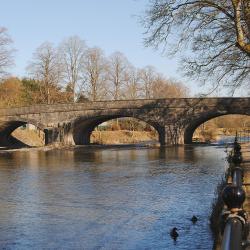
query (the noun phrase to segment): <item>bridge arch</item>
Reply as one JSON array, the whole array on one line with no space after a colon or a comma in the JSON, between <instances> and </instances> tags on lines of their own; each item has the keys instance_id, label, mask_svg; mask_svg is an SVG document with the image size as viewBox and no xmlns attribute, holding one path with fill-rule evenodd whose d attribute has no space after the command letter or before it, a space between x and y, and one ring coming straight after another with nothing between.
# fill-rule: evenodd
<instances>
[{"instance_id":1,"label":"bridge arch","mask_svg":"<svg viewBox=\"0 0 250 250\"><path fill-rule=\"evenodd\" d=\"M17 145L24 146L25 144L15 138L11 135L17 128L23 126L27 124L31 124L33 125L40 130L43 131L45 130L45 126L42 124L36 121L31 119L18 118L16 119L7 119L3 121L0 121L0 146L8 146Z\"/></svg>"},{"instance_id":2,"label":"bridge arch","mask_svg":"<svg viewBox=\"0 0 250 250\"><path fill-rule=\"evenodd\" d=\"M250 110L248 110L242 109L244 110L238 109L240 110L235 110L234 112L230 111L231 112L224 111L226 112L214 112L210 113L202 114L198 117L197 118L193 118L192 120L184 130L184 144L191 144L192 142L192 138L195 131L199 126L208 121L215 118L224 116L229 115L245 115L250 116Z\"/></svg>"},{"instance_id":3,"label":"bridge arch","mask_svg":"<svg viewBox=\"0 0 250 250\"><path fill-rule=\"evenodd\" d=\"M160 125L152 121L146 120L140 117L132 115L127 115L116 114L112 115L104 115L100 116L88 117L86 120L86 117L80 117L75 120L73 124L72 134L73 140L75 145L86 145L90 144L90 138L92 133L96 127L104 122L119 118L134 118L147 124L154 128L157 132L160 143L161 143L161 138L163 137L161 127Z\"/></svg>"}]
</instances>

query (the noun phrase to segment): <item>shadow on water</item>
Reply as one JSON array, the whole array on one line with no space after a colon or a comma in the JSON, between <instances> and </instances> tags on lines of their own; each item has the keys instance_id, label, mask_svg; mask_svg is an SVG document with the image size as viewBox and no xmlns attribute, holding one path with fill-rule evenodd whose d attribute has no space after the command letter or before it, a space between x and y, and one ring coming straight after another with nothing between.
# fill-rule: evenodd
<instances>
[{"instance_id":1,"label":"shadow on water","mask_svg":"<svg viewBox=\"0 0 250 250\"><path fill-rule=\"evenodd\" d=\"M11 135L8 139L8 142L4 143L6 144L1 144L0 142L0 150L16 149L26 148L30 148L32 147L24 143L16 138L12 136Z\"/></svg>"}]
</instances>

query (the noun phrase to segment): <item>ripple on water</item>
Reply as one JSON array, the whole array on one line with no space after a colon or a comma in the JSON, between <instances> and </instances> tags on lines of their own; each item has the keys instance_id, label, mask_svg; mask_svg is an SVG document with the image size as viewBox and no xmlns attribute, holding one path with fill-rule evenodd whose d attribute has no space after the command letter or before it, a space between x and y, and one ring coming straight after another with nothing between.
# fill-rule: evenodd
<instances>
[{"instance_id":1,"label":"ripple on water","mask_svg":"<svg viewBox=\"0 0 250 250\"><path fill-rule=\"evenodd\" d=\"M8 249L37 249L48 248L71 249L205 249L212 249L212 237L209 229L208 218L215 188L223 173L225 164L223 148L207 147L183 147L161 149L157 148L132 148L106 149L84 148L73 150L57 150L46 152L33 151L29 152L14 152L6 155L2 154L0 160L0 247ZM169 232L172 227L177 227L180 236L176 243L170 238ZM195 226L191 223L190 218L195 214L199 219Z\"/></svg>"}]
</instances>

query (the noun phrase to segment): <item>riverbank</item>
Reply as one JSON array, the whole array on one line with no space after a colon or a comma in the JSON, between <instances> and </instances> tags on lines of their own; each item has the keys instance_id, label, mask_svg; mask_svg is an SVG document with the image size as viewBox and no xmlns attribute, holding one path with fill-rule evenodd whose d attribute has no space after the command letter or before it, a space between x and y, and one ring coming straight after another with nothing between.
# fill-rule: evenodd
<instances>
[{"instance_id":1,"label":"riverbank","mask_svg":"<svg viewBox=\"0 0 250 250\"><path fill-rule=\"evenodd\" d=\"M31 147L40 147L44 146L44 134L42 131L29 129L17 128L12 134L13 137L24 144Z\"/></svg>"},{"instance_id":2,"label":"riverbank","mask_svg":"<svg viewBox=\"0 0 250 250\"><path fill-rule=\"evenodd\" d=\"M92 132L91 138L91 143L96 144L110 144L114 145L119 144L130 144L135 143L154 142L158 142L158 134L154 131L138 131L124 130L120 130L98 131L96 130ZM42 131L26 129L22 128L17 128L11 135L20 142L22 142L24 146L33 147L39 147L44 146L44 134ZM204 131L197 130L193 136L193 140L200 143L210 143L217 142L222 140L226 137L235 136L235 131L228 129L222 129L218 128L213 130L202 130Z\"/></svg>"},{"instance_id":3,"label":"riverbank","mask_svg":"<svg viewBox=\"0 0 250 250\"><path fill-rule=\"evenodd\" d=\"M91 143L96 144L111 144L115 145L120 144L125 144L140 143L153 142L158 143L158 138L156 133L151 131L139 131L119 130L114 131L93 131L91 137ZM30 130L21 128L17 128L12 134L13 137L24 144L30 147L40 147L44 146L44 133L40 131L34 130Z\"/></svg>"},{"instance_id":4,"label":"riverbank","mask_svg":"<svg viewBox=\"0 0 250 250\"><path fill-rule=\"evenodd\" d=\"M221 214L224 207L224 204L221 195L221 193L223 189L226 185L227 184L226 179L223 178L219 184L218 185L215 192L216 197L215 197L213 202L212 205L212 209L210 219L210 226L213 236L214 239L213 250L220 250L221 244L221 236L220 232L221 226L220 224Z\"/></svg>"},{"instance_id":5,"label":"riverbank","mask_svg":"<svg viewBox=\"0 0 250 250\"><path fill-rule=\"evenodd\" d=\"M119 130L115 131L93 131L91 137L91 143L100 144L125 144L136 143L154 141L158 141L157 135L153 132L143 131L136 131L122 130Z\"/></svg>"},{"instance_id":6,"label":"riverbank","mask_svg":"<svg viewBox=\"0 0 250 250\"><path fill-rule=\"evenodd\" d=\"M239 138L240 137L248 137L250 136L249 131L244 128L237 128L239 129L231 128L212 128L208 129L197 129L194 134L193 136L193 140L199 142L211 142L211 143L220 141L226 138L233 137L235 136L237 130Z\"/></svg>"},{"instance_id":7,"label":"riverbank","mask_svg":"<svg viewBox=\"0 0 250 250\"><path fill-rule=\"evenodd\" d=\"M220 231L221 223L221 214L224 208L224 204L221 197L221 193L226 184L231 183L231 178L229 178L225 177L225 181L224 179L221 184L218 185L217 190L217 198L213 205L212 213L210 218L211 224L211 228L213 232L214 236L214 245L213 250L217 250L221 249L222 240L222 236ZM245 144L241 144L241 149L243 160L241 164L242 167L244 172L243 185L243 187L246 193L246 197L245 201L243 205L243 209L248 213L249 216L250 212L250 143L243 143ZM248 239L250 242L250 236L249 234Z\"/></svg>"},{"instance_id":8,"label":"riverbank","mask_svg":"<svg viewBox=\"0 0 250 250\"><path fill-rule=\"evenodd\" d=\"M242 164L244 171L244 180L243 185L245 189L246 195L246 199L243 207L248 214L249 216L250 214L250 143L245 143L247 144L243 144L242 149L243 162ZM250 235L248 235L248 241L250 241ZM250 246L249 248L246 249L250 249Z\"/></svg>"}]
</instances>

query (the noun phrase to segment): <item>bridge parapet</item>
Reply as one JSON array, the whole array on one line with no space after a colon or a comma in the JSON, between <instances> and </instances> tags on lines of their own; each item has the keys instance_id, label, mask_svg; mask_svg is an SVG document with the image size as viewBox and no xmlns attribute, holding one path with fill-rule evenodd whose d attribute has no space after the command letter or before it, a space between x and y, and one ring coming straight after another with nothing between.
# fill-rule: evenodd
<instances>
[{"instance_id":1,"label":"bridge parapet","mask_svg":"<svg viewBox=\"0 0 250 250\"><path fill-rule=\"evenodd\" d=\"M0 116L26 114L37 113L64 112L86 110L92 110L115 109L133 109L146 107L159 108L185 109L190 108L209 108L223 106L238 106L248 108L249 106L250 98L169 98L167 99L143 99L133 100L99 101L93 102L73 103L51 104L50 105L46 104L27 106L22 107L4 108L0 108Z\"/></svg>"}]
</instances>

